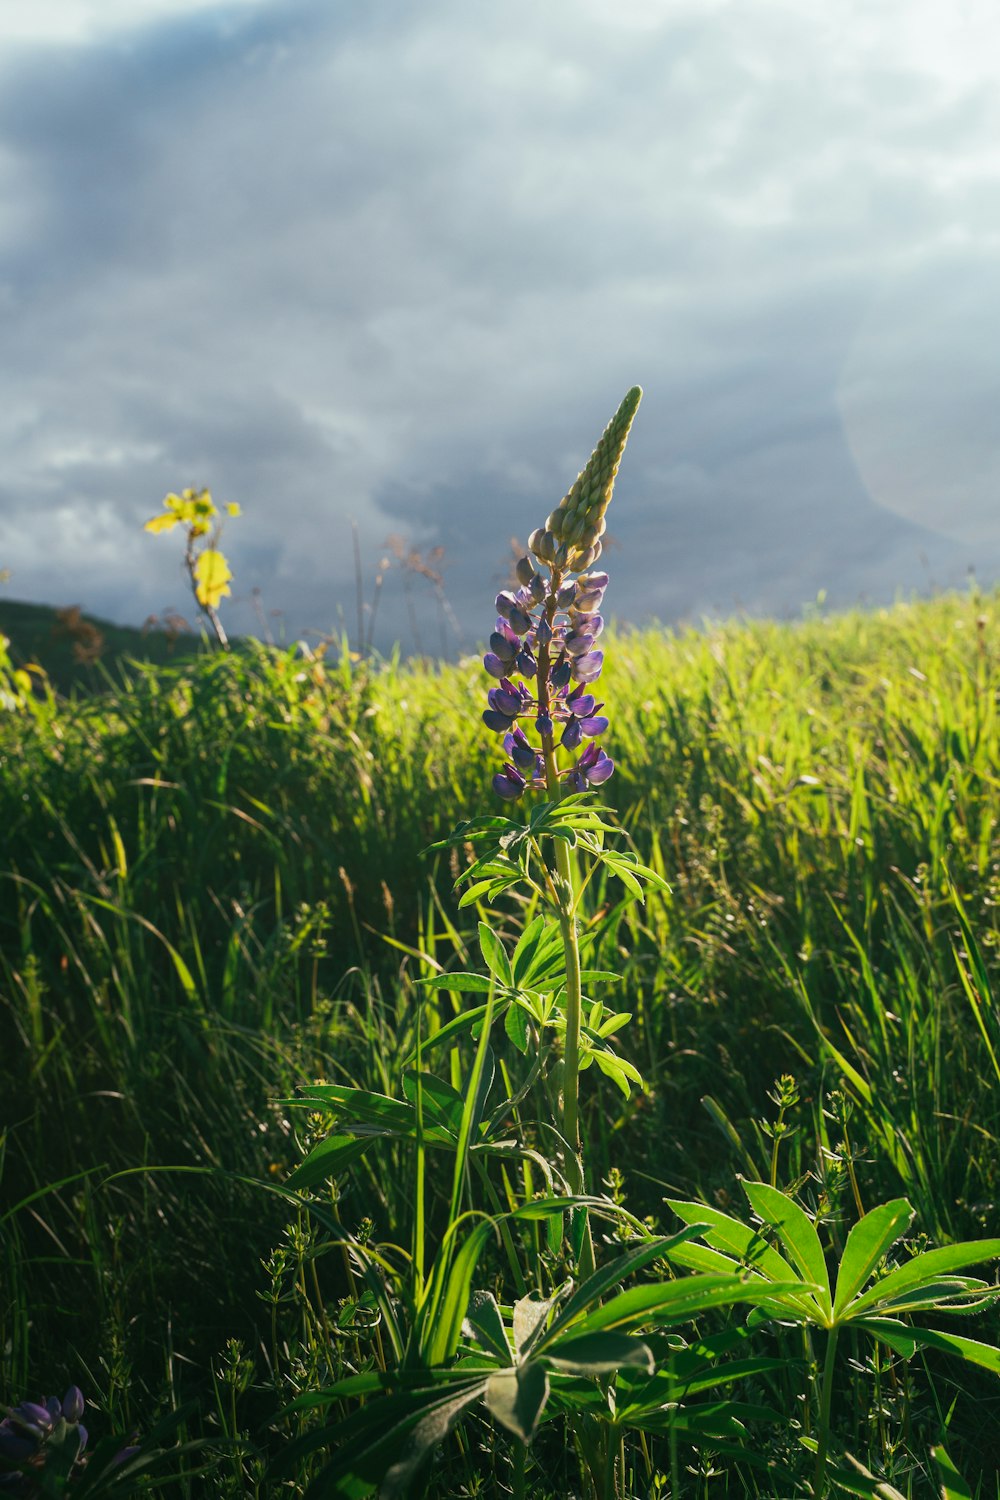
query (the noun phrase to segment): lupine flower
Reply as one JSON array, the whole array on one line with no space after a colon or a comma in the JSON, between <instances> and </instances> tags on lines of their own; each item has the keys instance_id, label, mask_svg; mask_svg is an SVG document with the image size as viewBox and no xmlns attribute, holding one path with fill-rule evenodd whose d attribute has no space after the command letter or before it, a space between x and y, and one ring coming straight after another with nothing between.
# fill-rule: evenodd
<instances>
[{"instance_id":1,"label":"lupine flower","mask_svg":"<svg viewBox=\"0 0 1000 1500\"><path fill-rule=\"evenodd\" d=\"M71 1441L75 1444L75 1454L79 1455L86 1446L88 1435L80 1421L85 1405L83 1396L78 1387L70 1386L61 1401L51 1396L43 1404L27 1401L7 1410L7 1414L0 1422L0 1460L17 1467L0 1470L0 1491L16 1496L36 1493L36 1487L31 1480L45 1465L47 1451Z\"/></svg>"},{"instance_id":2,"label":"lupine flower","mask_svg":"<svg viewBox=\"0 0 1000 1500\"><path fill-rule=\"evenodd\" d=\"M602 674L605 653L595 647L605 625L601 611L609 574L589 571L601 555L605 518L615 478L641 392L637 386L628 393L585 468L562 502L529 540L530 554L518 560L515 570L518 587L501 591L495 602L497 620L482 662L496 685L489 689L483 721L490 730L502 735L507 761L493 779L493 788L503 800L514 801L529 787L545 789L553 796L560 780L577 792L602 783L614 772L614 762L595 742L610 726L590 688ZM559 751L578 757L570 765L559 765Z\"/></svg>"}]
</instances>

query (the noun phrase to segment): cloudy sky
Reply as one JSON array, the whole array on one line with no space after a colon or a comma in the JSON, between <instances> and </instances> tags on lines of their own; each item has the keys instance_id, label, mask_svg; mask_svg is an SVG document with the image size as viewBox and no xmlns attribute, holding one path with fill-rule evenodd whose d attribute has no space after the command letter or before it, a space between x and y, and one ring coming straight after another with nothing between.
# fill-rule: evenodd
<instances>
[{"instance_id":1,"label":"cloudy sky","mask_svg":"<svg viewBox=\"0 0 1000 1500\"><path fill-rule=\"evenodd\" d=\"M250 628L253 588L289 636L356 618L351 520L357 523L367 595L391 532L420 549L446 548L445 586L468 645L486 633L513 536L526 537L565 492L628 386L645 389L610 515L611 606L622 618L676 620L743 610L794 615L823 589L833 604L888 601L897 593L1000 577L1000 88L1000 9L974 0L356 0L39 0L0 6L0 553L13 597L68 603L129 623L186 602L177 539L142 532L167 490L202 485L244 509L225 534L238 596L226 609L233 628ZM378 638L413 640L402 575L395 564L384 584ZM411 599L426 645L439 643L433 590L413 575Z\"/></svg>"}]
</instances>

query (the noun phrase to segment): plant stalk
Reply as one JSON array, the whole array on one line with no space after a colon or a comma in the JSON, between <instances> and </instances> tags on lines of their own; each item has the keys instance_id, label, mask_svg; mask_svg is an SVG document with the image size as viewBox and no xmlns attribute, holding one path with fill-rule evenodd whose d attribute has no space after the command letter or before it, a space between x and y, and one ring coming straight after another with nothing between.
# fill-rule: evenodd
<instances>
[{"instance_id":1,"label":"plant stalk","mask_svg":"<svg viewBox=\"0 0 1000 1500\"><path fill-rule=\"evenodd\" d=\"M817 1438L818 1442L814 1480L814 1500L822 1500L826 1493L826 1461L829 1443L835 1356L839 1332L839 1328L835 1326L829 1329L827 1346L824 1364L820 1411Z\"/></svg>"}]
</instances>

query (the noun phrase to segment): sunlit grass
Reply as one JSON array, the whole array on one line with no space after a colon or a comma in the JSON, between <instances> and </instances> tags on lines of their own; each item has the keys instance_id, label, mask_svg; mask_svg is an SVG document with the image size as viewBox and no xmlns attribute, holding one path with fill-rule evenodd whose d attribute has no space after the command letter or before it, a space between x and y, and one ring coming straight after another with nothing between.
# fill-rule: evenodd
<instances>
[{"instance_id":1,"label":"sunlit grass","mask_svg":"<svg viewBox=\"0 0 1000 1500\"><path fill-rule=\"evenodd\" d=\"M454 666L315 662L263 649L160 669L132 669L115 689L59 708L52 720L0 719L0 1123L4 1221L0 1233L0 1395L15 1399L75 1380L105 1406L105 1425L126 1430L191 1395L199 1397L198 1430L244 1443L226 1457L212 1493L265 1493L266 1424L281 1404L371 1354L376 1336L341 1256L280 1198L238 1181L284 1182L311 1127L278 1102L318 1078L389 1093L419 1037L447 1023L460 999L416 986L443 968L468 967L477 912L456 910L448 856L421 857L459 818L493 810L479 658ZM615 779L607 789L640 856L670 883L671 895L619 910L620 888L595 878L590 904L595 963L625 972L612 1003L634 1015L622 1043L650 1084L628 1101L584 1074L580 1105L593 1178L666 1231L675 1227L662 1200L699 1195L735 1212L738 1172L783 1186L804 1180L839 1242L857 1210L905 1194L921 1232L939 1242L995 1232L1000 1173L1000 1028L994 1006L1000 889L1000 611L992 594L786 624L737 623L705 631L619 633L601 686L614 708ZM966 1473L991 1476L999 1460L982 1412L996 1409L994 1389L930 1361L930 1374L914 1365L907 1418L935 1442L957 1393L949 1451ZM339 1219L376 1243L412 1246L415 1208L405 1147L393 1141L342 1179ZM483 1460L473 1432L448 1460L450 1483L508 1484L505 1451ZM851 1389L858 1457L887 1451L869 1432L864 1380ZM773 1094L783 1073L795 1075L798 1097L776 1142ZM430 1173L426 1233L432 1243L447 1213L448 1188ZM532 1487L572 1483L543 1437ZM893 1478L904 1493L931 1494L929 1472ZM731 1493L770 1493L737 1465ZM794 1403L794 1382L774 1376L767 1400ZM137 1167L209 1168L209 1173L114 1175ZM722 1480L689 1480L691 1493L726 1493ZM515 938L521 913L509 902L500 928ZM634 1493L649 1492L651 1470L635 1468ZM990 1313L975 1337L997 1338Z\"/></svg>"}]
</instances>

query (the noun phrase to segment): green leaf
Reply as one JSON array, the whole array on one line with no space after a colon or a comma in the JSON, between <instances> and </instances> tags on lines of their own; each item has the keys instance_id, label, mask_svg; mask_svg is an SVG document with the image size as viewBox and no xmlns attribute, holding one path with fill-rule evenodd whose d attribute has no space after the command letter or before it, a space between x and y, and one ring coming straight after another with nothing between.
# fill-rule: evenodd
<instances>
[{"instance_id":1,"label":"green leaf","mask_svg":"<svg viewBox=\"0 0 1000 1500\"><path fill-rule=\"evenodd\" d=\"M463 1328L465 1336L474 1336L483 1348L492 1353L505 1364L512 1364L512 1354L505 1326L495 1297L488 1291L472 1291Z\"/></svg>"},{"instance_id":2,"label":"green leaf","mask_svg":"<svg viewBox=\"0 0 1000 1500\"><path fill-rule=\"evenodd\" d=\"M874 1286L855 1301L852 1307L852 1317L860 1312L880 1308L893 1298L948 1273L989 1260L1000 1258L1000 1239L993 1238L979 1241L963 1242L923 1252L879 1280Z\"/></svg>"},{"instance_id":3,"label":"green leaf","mask_svg":"<svg viewBox=\"0 0 1000 1500\"><path fill-rule=\"evenodd\" d=\"M669 1250L698 1233L700 1226L694 1225L668 1237L659 1236L643 1241L614 1260L596 1270L579 1286L556 1316L540 1348L545 1347L617 1286L665 1255Z\"/></svg>"},{"instance_id":4,"label":"green leaf","mask_svg":"<svg viewBox=\"0 0 1000 1500\"><path fill-rule=\"evenodd\" d=\"M713 1308L742 1303L754 1304L770 1300L784 1291L797 1291L801 1283L796 1282L790 1287L768 1283L759 1278L748 1280L737 1277L697 1274L670 1282L645 1284L620 1293L582 1319L577 1326L581 1334L610 1329L625 1331L645 1326L664 1327L688 1321Z\"/></svg>"},{"instance_id":5,"label":"green leaf","mask_svg":"<svg viewBox=\"0 0 1000 1500\"><path fill-rule=\"evenodd\" d=\"M513 1045L522 1055L526 1055L528 1047L528 1018L523 1008L517 1004L513 1004L507 1010L505 1018L504 1027L506 1034Z\"/></svg>"},{"instance_id":6,"label":"green leaf","mask_svg":"<svg viewBox=\"0 0 1000 1500\"><path fill-rule=\"evenodd\" d=\"M444 1365L454 1356L469 1307L471 1283L479 1257L494 1228L492 1221L486 1220L477 1224L456 1252L453 1246L463 1219L454 1219L436 1256L426 1291L415 1318L415 1333L423 1364L431 1369Z\"/></svg>"},{"instance_id":7,"label":"green leaf","mask_svg":"<svg viewBox=\"0 0 1000 1500\"><path fill-rule=\"evenodd\" d=\"M931 1454L940 1486L940 1500L973 1500L972 1490L969 1484L958 1472L944 1447L940 1445L931 1449Z\"/></svg>"},{"instance_id":8,"label":"green leaf","mask_svg":"<svg viewBox=\"0 0 1000 1500\"><path fill-rule=\"evenodd\" d=\"M375 1137L360 1140L356 1137L348 1135L329 1136L313 1148L285 1182L285 1186L290 1189L301 1190L313 1187L341 1173L354 1160L363 1154L373 1142Z\"/></svg>"},{"instance_id":9,"label":"green leaf","mask_svg":"<svg viewBox=\"0 0 1000 1500\"><path fill-rule=\"evenodd\" d=\"M486 1383L485 1402L494 1417L526 1445L532 1441L549 1395L549 1380L547 1370L537 1361L530 1361L512 1370L503 1370L491 1376Z\"/></svg>"},{"instance_id":10,"label":"green leaf","mask_svg":"<svg viewBox=\"0 0 1000 1500\"><path fill-rule=\"evenodd\" d=\"M954 1355L1000 1375L1000 1350L991 1345L935 1330L916 1327L885 1318L866 1317L856 1322L905 1357L911 1357L918 1347L930 1347Z\"/></svg>"},{"instance_id":11,"label":"green leaf","mask_svg":"<svg viewBox=\"0 0 1000 1500\"><path fill-rule=\"evenodd\" d=\"M447 1082L427 1072L421 1072L419 1076L425 1120L442 1125L452 1134L458 1135L464 1103L462 1096ZM416 1106L417 1098L417 1075L415 1070L408 1069L403 1073L402 1082L403 1090L409 1101Z\"/></svg>"},{"instance_id":12,"label":"green leaf","mask_svg":"<svg viewBox=\"0 0 1000 1500\"><path fill-rule=\"evenodd\" d=\"M639 1369L652 1375L654 1368L653 1357L648 1345L640 1339L630 1335L613 1332L599 1332L574 1338L568 1338L547 1346L544 1356L552 1367L568 1374L590 1377L608 1373L622 1368Z\"/></svg>"},{"instance_id":13,"label":"green leaf","mask_svg":"<svg viewBox=\"0 0 1000 1500\"><path fill-rule=\"evenodd\" d=\"M913 1209L905 1199L900 1198L876 1208L863 1216L851 1229L842 1256L837 1279L834 1307L834 1318L839 1320L850 1302L861 1290L888 1250L908 1229L914 1217Z\"/></svg>"},{"instance_id":14,"label":"green leaf","mask_svg":"<svg viewBox=\"0 0 1000 1500\"><path fill-rule=\"evenodd\" d=\"M760 1231L702 1203L667 1199L668 1206L683 1220L690 1224L701 1223L701 1237L709 1247L726 1252L775 1283L793 1283L797 1280L792 1265L765 1241ZM816 1308L815 1297L808 1287L803 1287L799 1300L806 1311ZM685 1265L687 1246L682 1246L679 1253L670 1252L669 1258Z\"/></svg>"},{"instance_id":15,"label":"green leaf","mask_svg":"<svg viewBox=\"0 0 1000 1500\"><path fill-rule=\"evenodd\" d=\"M785 1194L767 1184L743 1180L742 1185L754 1210L762 1220L774 1227L790 1259L805 1281L814 1282L820 1289L818 1301L829 1319L832 1315L832 1303L828 1271L822 1247L813 1222L801 1207Z\"/></svg>"},{"instance_id":16,"label":"green leaf","mask_svg":"<svg viewBox=\"0 0 1000 1500\"><path fill-rule=\"evenodd\" d=\"M488 993L493 985L493 981L486 976L476 973L452 972L426 978L418 981L421 985L434 990L443 990L467 993L475 992Z\"/></svg>"},{"instance_id":17,"label":"green leaf","mask_svg":"<svg viewBox=\"0 0 1000 1500\"><path fill-rule=\"evenodd\" d=\"M513 976L509 959L500 939L485 922L480 922L478 927L480 947L485 961L490 971L503 987L509 988L513 987Z\"/></svg>"},{"instance_id":18,"label":"green leaf","mask_svg":"<svg viewBox=\"0 0 1000 1500\"><path fill-rule=\"evenodd\" d=\"M474 1029L485 1018L489 1006L483 1005L462 1012L447 1023L432 1035L423 1040L421 1050L425 1054L447 1042L451 1041L457 1036ZM416 1058L415 1049L406 1060L405 1065L410 1066Z\"/></svg>"},{"instance_id":19,"label":"green leaf","mask_svg":"<svg viewBox=\"0 0 1000 1500\"><path fill-rule=\"evenodd\" d=\"M522 1359L532 1351L544 1328L545 1321L557 1298L539 1299L534 1296L524 1296L514 1304L512 1329L515 1348Z\"/></svg>"}]
</instances>

